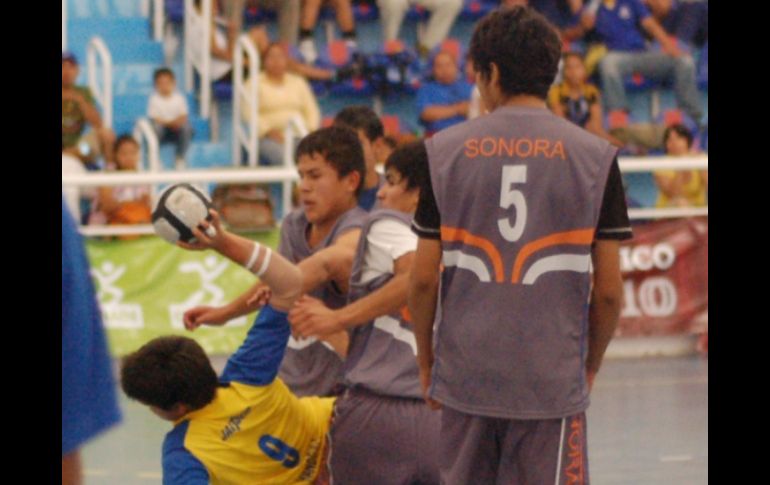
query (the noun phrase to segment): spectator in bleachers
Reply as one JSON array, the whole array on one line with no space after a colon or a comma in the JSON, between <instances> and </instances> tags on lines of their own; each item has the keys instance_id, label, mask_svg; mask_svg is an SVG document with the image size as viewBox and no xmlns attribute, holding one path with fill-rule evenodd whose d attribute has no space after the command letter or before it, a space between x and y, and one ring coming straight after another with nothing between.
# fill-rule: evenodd
<instances>
[{"instance_id":1,"label":"spectator in bleachers","mask_svg":"<svg viewBox=\"0 0 770 485\"><path fill-rule=\"evenodd\" d=\"M628 110L624 81L626 77L634 73L654 79L673 81L675 94L679 107L698 123L703 113L695 79L695 64L691 56L681 51L676 42L666 33L641 0L593 0L591 5L586 6L582 15L582 24L585 29L593 28L607 48L607 53L599 63L599 71L606 100L607 110ZM644 30L660 43L661 51L648 48L643 35Z\"/></svg>"},{"instance_id":2,"label":"spectator in bleachers","mask_svg":"<svg viewBox=\"0 0 770 485\"><path fill-rule=\"evenodd\" d=\"M604 131L600 92L597 87L587 82L587 75L583 59L580 54L570 52L563 55L564 68L563 73L563 81L559 84L551 86L548 96L548 106L558 116L563 117L618 146L623 146L623 143Z\"/></svg>"},{"instance_id":3,"label":"spectator in bleachers","mask_svg":"<svg viewBox=\"0 0 770 485\"><path fill-rule=\"evenodd\" d=\"M306 62L311 64L315 62L318 57L314 39L314 33L322 3L328 3L332 5L335 11L337 23L340 29L342 35L342 39L347 43L349 48L353 49L357 47L356 38L355 21L351 4L351 0L303 0L300 20L299 41L299 50L303 58Z\"/></svg>"},{"instance_id":4,"label":"spectator in bleachers","mask_svg":"<svg viewBox=\"0 0 770 485\"><path fill-rule=\"evenodd\" d=\"M104 126L90 89L85 86L79 86L75 85L79 72L79 66L76 58L72 53L62 52L62 145L64 150L71 154L77 154L81 160L88 164L96 163L99 156L103 155L107 162L112 161L112 147L115 139L115 135L110 128ZM85 133L87 126L92 130Z\"/></svg>"},{"instance_id":5,"label":"spectator in bleachers","mask_svg":"<svg viewBox=\"0 0 770 485\"><path fill-rule=\"evenodd\" d=\"M279 165L283 163L284 130L292 117L299 116L309 132L320 128L320 110L316 99L307 81L300 76L287 72L287 54L283 45L273 42L267 48L262 57L263 70L259 75L258 86L259 92L258 133L260 140L259 151L261 163L269 165ZM251 114L248 109L248 103L244 102L241 116L247 122L251 119Z\"/></svg>"},{"instance_id":6,"label":"spectator in bleachers","mask_svg":"<svg viewBox=\"0 0 770 485\"><path fill-rule=\"evenodd\" d=\"M574 40L582 36L583 32L579 25L580 17L580 13L583 7L583 0L501 0L501 7L511 7L519 5L531 7L546 17L558 31L562 39L566 41Z\"/></svg>"},{"instance_id":7,"label":"spectator in bleachers","mask_svg":"<svg viewBox=\"0 0 770 485\"><path fill-rule=\"evenodd\" d=\"M398 39L400 28L407 12L411 5L417 5L431 12L429 20L423 36L419 41L417 48L421 57L426 58L429 52L446 38L463 5L463 0L377 0L380 11L380 17L382 22L384 39L388 41Z\"/></svg>"},{"instance_id":8,"label":"spectator in bleachers","mask_svg":"<svg viewBox=\"0 0 770 485\"><path fill-rule=\"evenodd\" d=\"M438 131L466 120L468 115L472 90L473 88L460 73L457 61L449 52L441 51L434 57L432 70L433 76L433 81L425 82L417 92L417 107L420 119L426 128L426 136L430 136Z\"/></svg>"},{"instance_id":9,"label":"spectator in bleachers","mask_svg":"<svg viewBox=\"0 0 770 485\"><path fill-rule=\"evenodd\" d=\"M278 28L280 41L292 45L297 45L297 35L299 26L300 12L300 0L249 0L248 3L257 7L277 11ZM223 12L223 16L229 19L229 23L233 26L233 31L237 34L241 32L243 23L244 11L248 0L220 0L223 5L220 9L216 1L213 3L215 10Z\"/></svg>"},{"instance_id":10,"label":"spectator in bleachers","mask_svg":"<svg viewBox=\"0 0 770 485\"><path fill-rule=\"evenodd\" d=\"M160 142L173 142L175 146L175 164L178 170L184 167L186 154L193 136L193 131L188 118L189 109L186 98L176 88L176 81L173 71L167 68L160 68L155 71L154 76L155 92L149 97L147 115L151 119L154 130Z\"/></svg>"},{"instance_id":11,"label":"spectator in bleachers","mask_svg":"<svg viewBox=\"0 0 770 485\"><path fill-rule=\"evenodd\" d=\"M212 82L232 82L233 56L239 30L238 24L234 23L232 19L218 18L217 13L218 9L214 7L212 25L211 59L210 66L211 78ZM337 74L334 70L323 69L301 62L287 56L287 70L312 80L329 81L335 80ZM265 51L271 42L267 29L263 26L255 26L248 30L248 36L262 57ZM202 38L202 26L199 19L193 18L192 27L194 33L191 38L198 40ZM192 46L193 56L199 56L202 46L198 42ZM248 58L244 58L244 65L245 74L247 76ZM288 45L286 41L281 42Z\"/></svg>"},{"instance_id":12,"label":"spectator in bleachers","mask_svg":"<svg viewBox=\"0 0 770 485\"><path fill-rule=\"evenodd\" d=\"M708 38L708 1L645 0L646 4L655 18L669 35L675 36L678 40L689 46L702 46Z\"/></svg>"},{"instance_id":13,"label":"spectator in bleachers","mask_svg":"<svg viewBox=\"0 0 770 485\"><path fill-rule=\"evenodd\" d=\"M151 209L150 186L128 185L126 186L116 186L99 188L92 213L89 219L89 224L151 224ZM123 135L115 142L115 165L108 166L108 170L136 172L139 166L140 148L136 140L130 135ZM139 236L121 236L121 239L132 239Z\"/></svg>"},{"instance_id":14,"label":"spectator in bleachers","mask_svg":"<svg viewBox=\"0 0 770 485\"><path fill-rule=\"evenodd\" d=\"M700 170L661 170L653 173L659 189L659 196L655 207L681 207L704 206L707 200L708 172ZM676 157L692 155L693 135L684 125L675 124L668 127L664 133L664 142L667 155Z\"/></svg>"}]
</instances>

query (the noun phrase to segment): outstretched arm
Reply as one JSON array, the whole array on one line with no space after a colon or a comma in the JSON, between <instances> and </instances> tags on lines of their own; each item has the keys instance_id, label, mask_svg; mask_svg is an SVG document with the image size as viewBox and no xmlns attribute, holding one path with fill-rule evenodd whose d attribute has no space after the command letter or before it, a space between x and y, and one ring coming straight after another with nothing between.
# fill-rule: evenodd
<instances>
[{"instance_id":1,"label":"outstretched arm","mask_svg":"<svg viewBox=\"0 0 770 485\"><path fill-rule=\"evenodd\" d=\"M194 243L178 242L179 247L192 250L213 249L224 256L241 265L262 279L270 288L272 292L272 306L280 310L287 310L294 301L301 295L303 278L299 268L278 253L263 245L226 231L221 225L220 218L216 211L211 210L212 222L202 221L198 228L192 230L198 242ZM212 225L217 233L213 236L208 236L205 231ZM248 297L242 296L238 300L250 300L251 292Z\"/></svg>"},{"instance_id":2,"label":"outstretched arm","mask_svg":"<svg viewBox=\"0 0 770 485\"><path fill-rule=\"evenodd\" d=\"M336 310L329 309L320 300L307 296L303 296L289 313L289 320L295 333L303 337L324 337L334 333L364 324L380 316L396 312L406 305L409 281L409 274L414 258L413 250L394 261L394 276L385 285L368 295L346 306Z\"/></svg>"}]
</instances>

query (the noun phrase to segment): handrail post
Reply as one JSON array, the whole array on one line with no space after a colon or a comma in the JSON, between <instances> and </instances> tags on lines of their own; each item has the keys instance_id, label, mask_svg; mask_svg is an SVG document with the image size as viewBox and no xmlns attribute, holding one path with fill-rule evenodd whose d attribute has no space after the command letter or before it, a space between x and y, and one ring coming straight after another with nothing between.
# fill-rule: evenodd
<instances>
[{"instance_id":1,"label":"handrail post","mask_svg":"<svg viewBox=\"0 0 770 485\"><path fill-rule=\"evenodd\" d=\"M151 124L147 118L140 118L135 124L133 132L133 136L140 145L140 152L145 143L147 147L147 171L151 173L156 173L161 171L161 166L159 150L159 142L156 134ZM152 195L154 199L158 192L158 184L152 185ZM139 164L142 171L144 168L143 164Z\"/></svg>"},{"instance_id":2,"label":"handrail post","mask_svg":"<svg viewBox=\"0 0 770 485\"><path fill-rule=\"evenodd\" d=\"M232 124L234 132L232 144L232 155L233 165L238 166L241 161L241 145L245 148L248 158L248 165L256 168L258 160L258 75L260 63L260 59L256 49L248 34L242 34L235 45L232 99L233 103ZM245 98L249 115L247 132L244 132L241 116L242 105ZM248 86L244 83L243 74L243 59L245 53L249 63L249 81Z\"/></svg>"},{"instance_id":3,"label":"handrail post","mask_svg":"<svg viewBox=\"0 0 770 485\"><path fill-rule=\"evenodd\" d=\"M95 95L96 100L100 103L103 110L103 125L107 128L112 128L113 115L112 76L112 62L111 55L107 46L101 37L95 36L89 42L87 48L88 81L89 87ZM99 87L97 75L97 57L101 58L103 89Z\"/></svg>"}]
</instances>

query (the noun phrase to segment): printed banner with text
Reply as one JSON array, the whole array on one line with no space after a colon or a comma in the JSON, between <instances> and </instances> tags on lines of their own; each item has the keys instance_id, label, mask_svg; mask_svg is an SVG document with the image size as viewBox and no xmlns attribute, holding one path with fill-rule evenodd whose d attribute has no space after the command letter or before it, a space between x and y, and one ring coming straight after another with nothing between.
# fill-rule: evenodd
<instances>
[{"instance_id":1,"label":"printed banner with text","mask_svg":"<svg viewBox=\"0 0 770 485\"><path fill-rule=\"evenodd\" d=\"M256 282L254 275L212 251L185 251L152 235L131 241L103 241L91 239L86 242L93 278L107 331L111 351L114 356L121 356L133 351L154 337L175 333L194 337L210 354L229 354L239 346L256 314L245 316L231 321L224 327L201 327L191 333L183 328L182 316L186 310L199 305L219 306L237 297ZM277 247L278 230L272 232L248 236L272 247Z\"/></svg>"},{"instance_id":2,"label":"printed banner with text","mask_svg":"<svg viewBox=\"0 0 770 485\"><path fill-rule=\"evenodd\" d=\"M658 221L634 225L634 238L621 246L621 267L624 284L624 302L616 336L658 336L699 333L707 330L708 320L708 217L687 219Z\"/></svg>"}]
</instances>

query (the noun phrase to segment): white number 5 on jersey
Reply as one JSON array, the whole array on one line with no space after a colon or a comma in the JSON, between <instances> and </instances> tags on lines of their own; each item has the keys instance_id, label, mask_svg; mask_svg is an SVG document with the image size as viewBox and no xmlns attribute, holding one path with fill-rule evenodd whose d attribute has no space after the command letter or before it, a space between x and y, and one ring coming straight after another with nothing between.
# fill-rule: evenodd
<instances>
[{"instance_id":1,"label":"white number 5 on jersey","mask_svg":"<svg viewBox=\"0 0 770 485\"><path fill-rule=\"evenodd\" d=\"M504 166L502 169L502 179L500 199L500 206L504 209L508 209L513 205L515 209L515 224L511 226L509 218L500 218L498 221L498 227L502 237L508 241L513 242L517 241L522 235L526 224L527 206L523 193L519 190L513 190L512 186L515 184L522 184L526 182L526 177L527 167L524 165L516 166Z\"/></svg>"}]
</instances>

